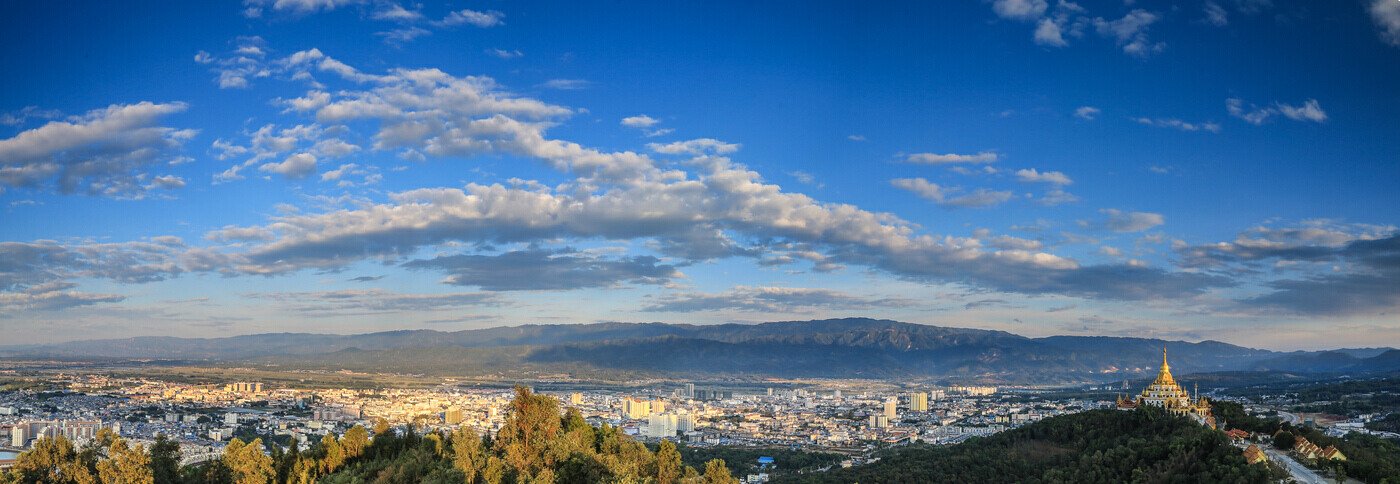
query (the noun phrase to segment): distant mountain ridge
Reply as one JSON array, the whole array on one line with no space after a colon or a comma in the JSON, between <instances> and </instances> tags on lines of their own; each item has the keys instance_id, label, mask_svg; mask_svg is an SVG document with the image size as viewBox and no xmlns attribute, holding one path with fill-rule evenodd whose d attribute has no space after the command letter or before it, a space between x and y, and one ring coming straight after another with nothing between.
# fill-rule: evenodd
<instances>
[{"instance_id":1,"label":"distant mountain ridge","mask_svg":"<svg viewBox=\"0 0 1400 484\"><path fill-rule=\"evenodd\" d=\"M848 378L952 378L1009 383L1107 381L1154 374L1163 346L1170 352L1173 367L1178 373L1265 370L1316 372L1400 371L1400 350L1378 348L1286 353L1248 348L1215 341L1194 343L1144 338L1093 336L1060 336L1030 338L1002 331L943 327L861 318L745 324L698 325L653 323L539 324L458 331L406 330L350 335L279 333L213 338L142 337L42 345L0 346L0 356L20 357L162 359L237 361L278 367L358 370L464 376L588 372L686 376L705 375Z\"/></svg>"}]
</instances>

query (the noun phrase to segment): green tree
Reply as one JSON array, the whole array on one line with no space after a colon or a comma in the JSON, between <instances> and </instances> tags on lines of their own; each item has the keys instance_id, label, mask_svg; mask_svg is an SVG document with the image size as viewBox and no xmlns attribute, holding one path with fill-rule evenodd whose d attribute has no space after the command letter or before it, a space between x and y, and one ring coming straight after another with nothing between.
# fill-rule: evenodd
<instances>
[{"instance_id":1,"label":"green tree","mask_svg":"<svg viewBox=\"0 0 1400 484\"><path fill-rule=\"evenodd\" d=\"M706 484L731 484L739 482L730 473L724 460L720 459L713 459L705 464L705 471L703 475L703 482Z\"/></svg>"},{"instance_id":2,"label":"green tree","mask_svg":"<svg viewBox=\"0 0 1400 484\"><path fill-rule=\"evenodd\" d=\"M1291 449L1295 446L1296 437L1291 431L1280 431L1273 436L1273 446L1278 449L1285 450Z\"/></svg>"},{"instance_id":3,"label":"green tree","mask_svg":"<svg viewBox=\"0 0 1400 484\"><path fill-rule=\"evenodd\" d=\"M568 407L561 422L563 435L558 445L555 446L556 461L562 461L575 454L591 454L595 453L596 435L594 428L588 424L576 407Z\"/></svg>"},{"instance_id":4,"label":"green tree","mask_svg":"<svg viewBox=\"0 0 1400 484\"><path fill-rule=\"evenodd\" d=\"M505 461L493 455L487 458L487 462L481 473L481 477L479 482L486 484L500 484L504 482L506 477L507 465Z\"/></svg>"},{"instance_id":5,"label":"green tree","mask_svg":"<svg viewBox=\"0 0 1400 484\"><path fill-rule=\"evenodd\" d=\"M83 464L77 451L71 441L61 436L39 438L33 448L19 455L11 471L18 483L71 484L95 484L97 480L87 466Z\"/></svg>"},{"instance_id":6,"label":"green tree","mask_svg":"<svg viewBox=\"0 0 1400 484\"><path fill-rule=\"evenodd\" d=\"M280 455L280 458L274 462L276 473L275 482L280 483L290 482L293 469L300 457L299 443L297 439L291 439L290 446L288 450Z\"/></svg>"},{"instance_id":7,"label":"green tree","mask_svg":"<svg viewBox=\"0 0 1400 484\"><path fill-rule=\"evenodd\" d=\"M296 458L288 477L287 482L294 484L313 484L319 476L317 469L318 465L315 460L304 457Z\"/></svg>"},{"instance_id":8,"label":"green tree","mask_svg":"<svg viewBox=\"0 0 1400 484\"><path fill-rule=\"evenodd\" d=\"M239 439L235 438L226 447L221 459L222 464L227 467L235 484L267 484L275 478L275 473L271 457L264 454L261 439L256 439L246 444Z\"/></svg>"},{"instance_id":9,"label":"green tree","mask_svg":"<svg viewBox=\"0 0 1400 484\"><path fill-rule=\"evenodd\" d=\"M177 484L182 482L180 471L180 446L178 441L167 437L163 434L159 434L150 449L150 464L155 484Z\"/></svg>"},{"instance_id":10,"label":"green tree","mask_svg":"<svg viewBox=\"0 0 1400 484\"><path fill-rule=\"evenodd\" d=\"M98 462L106 458L108 449L115 440L119 439L119 436L109 428L103 427L98 429L94 438L88 441L79 452L79 460L89 469L92 474L96 475Z\"/></svg>"},{"instance_id":11,"label":"green tree","mask_svg":"<svg viewBox=\"0 0 1400 484\"><path fill-rule=\"evenodd\" d=\"M504 459L516 472L526 476L534 476L543 468L552 467L555 463L548 450L560 433L561 427L561 418L557 399L544 395L533 394L522 385L515 388L516 395L508 408L508 416L504 425L498 433L495 446Z\"/></svg>"},{"instance_id":12,"label":"green tree","mask_svg":"<svg viewBox=\"0 0 1400 484\"><path fill-rule=\"evenodd\" d=\"M341 445L344 449L346 459L354 459L363 455L365 450L369 444L369 438L368 431L362 426L357 424L347 430L341 438Z\"/></svg>"},{"instance_id":13,"label":"green tree","mask_svg":"<svg viewBox=\"0 0 1400 484\"><path fill-rule=\"evenodd\" d=\"M451 439L453 451L453 465L465 474L465 482L474 483L487 465L486 451L481 440L473 429L463 426L453 432Z\"/></svg>"},{"instance_id":14,"label":"green tree","mask_svg":"<svg viewBox=\"0 0 1400 484\"><path fill-rule=\"evenodd\" d=\"M657 457L657 470L656 478L658 484L673 484L682 476L682 471L681 456L674 443L669 440L663 440L660 445L656 453Z\"/></svg>"},{"instance_id":15,"label":"green tree","mask_svg":"<svg viewBox=\"0 0 1400 484\"><path fill-rule=\"evenodd\" d=\"M375 419L375 423L373 429L373 434L377 437L389 433L391 429L389 422L385 419L381 417Z\"/></svg>"},{"instance_id":16,"label":"green tree","mask_svg":"<svg viewBox=\"0 0 1400 484\"><path fill-rule=\"evenodd\" d=\"M328 433L322 437L320 444L320 452L323 456L320 461L320 467L323 474L329 474L333 472L343 465L345 460L345 451L333 434Z\"/></svg>"},{"instance_id":17,"label":"green tree","mask_svg":"<svg viewBox=\"0 0 1400 484\"><path fill-rule=\"evenodd\" d=\"M98 476L103 484L153 484L155 480L154 474L151 464L151 457L140 444L130 448L122 438L113 436L107 451L107 459L97 462Z\"/></svg>"}]
</instances>

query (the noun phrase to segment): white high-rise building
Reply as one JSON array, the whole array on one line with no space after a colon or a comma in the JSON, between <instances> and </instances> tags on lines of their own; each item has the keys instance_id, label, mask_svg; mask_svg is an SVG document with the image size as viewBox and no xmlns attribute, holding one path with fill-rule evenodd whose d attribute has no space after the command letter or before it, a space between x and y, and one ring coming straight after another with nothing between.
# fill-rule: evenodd
<instances>
[{"instance_id":1,"label":"white high-rise building","mask_svg":"<svg viewBox=\"0 0 1400 484\"><path fill-rule=\"evenodd\" d=\"M664 413L658 413L649 415L647 428L645 436L652 438L665 438L674 437L678 429L678 419L676 414Z\"/></svg>"},{"instance_id":2,"label":"white high-rise building","mask_svg":"<svg viewBox=\"0 0 1400 484\"><path fill-rule=\"evenodd\" d=\"M889 418L882 414L874 414L870 415L869 422L870 427L875 428L887 428L889 425Z\"/></svg>"},{"instance_id":3,"label":"white high-rise building","mask_svg":"<svg viewBox=\"0 0 1400 484\"><path fill-rule=\"evenodd\" d=\"M677 422L677 431L684 433L694 431L696 427L695 416L686 411L682 410L676 414Z\"/></svg>"},{"instance_id":4,"label":"white high-rise building","mask_svg":"<svg viewBox=\"0 0 1400 484\"><path fill-rule=\"evenodd\" d=\"M11 431L11 447L24 448L26 445L29 438L28 429L28 425L20 424L14 426Z\"/></svg>"},{"instance_id":5,"label":"white high-rise building","mask_svg":"<svg viewBox=\"0 0 1400 484\"><path fill-rule=\"evenodd\" d=\"M651 402L646 400L640 400L630 397L623 400L623 416L629 419L640 419L645 418L652 413Z\"/></svg>"},{"instance_id":6,"label":"white high-rise building","mask_svg":"<svg viewBox=\"0 0 1400 484\"><path fill-rule=\"evenodd\" d=\"M910 412L928 412L928 393L916 392L910 395Z\"/></svg>"}]
</instances>

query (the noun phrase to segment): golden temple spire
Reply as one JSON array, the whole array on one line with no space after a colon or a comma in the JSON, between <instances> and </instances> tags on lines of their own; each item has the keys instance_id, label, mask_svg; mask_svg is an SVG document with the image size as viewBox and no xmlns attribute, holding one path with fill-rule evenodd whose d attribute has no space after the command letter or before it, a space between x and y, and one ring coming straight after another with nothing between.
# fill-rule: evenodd
<instances>
[{"instance_id":1,"label":"golden temple spire","mask_svg":"<svg viewBox=\"0 0 1400 484\"><path fill-rule=\"evenodd\" d=\"M1167 362L1167 352L1164 344L1162 351L1162 371L1165 372L1169 371L1169 366Z\"/></svg>"}]
</instances>

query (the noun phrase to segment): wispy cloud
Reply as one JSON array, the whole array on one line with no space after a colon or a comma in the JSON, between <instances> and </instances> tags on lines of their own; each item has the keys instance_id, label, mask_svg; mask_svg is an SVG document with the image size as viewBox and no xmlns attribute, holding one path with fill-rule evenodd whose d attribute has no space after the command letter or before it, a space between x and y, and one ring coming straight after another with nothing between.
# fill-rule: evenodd
<instances>
[{"instance_id":1,"label":"wispy cloud","mask_svg":"<svg viewBox=\"0 0 1400 484\"><path fill-rule=\"evenodd\" d=\"M943 154L933 153L915 153L905 156L905 161L911 163L940 165L941 164L973 164L992 163L997 161L999 156L996 152L988 151L983 151L973 154L965 154L947 153Z\"/></svg>"},{"instance_id":2,"label":"wispy cloud","mask_svg":"<svg viewBox=\"0 0 1400 484\"><path fill-rule=\"evenodd\" d=\"M946 188L930 182L923 178L904 178L891 180L891 185L895 187L915 194L940 206L949 207L984 208L999 205L1011 199L1013 194L1009 191L998 191L982 188L966 191L958 187Z\"/></svg>"},{"instance_id":3,"label":"wispy cloud","mask_svg":"<svg viewBox=\"0 0 1400 484\"><path fill-rule=\"evenodd\" d=\"M1188 122L1175 118L1154 118L1140 117L1133 120L1138 123L1149 126L1175 129L1188 132L1202 132L1218 133L1222 130L1219 124L1212 122L1202 122L1198 123Z\"/></svg>"}]
</instances>

